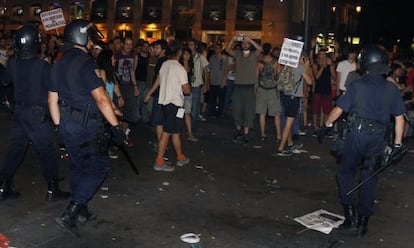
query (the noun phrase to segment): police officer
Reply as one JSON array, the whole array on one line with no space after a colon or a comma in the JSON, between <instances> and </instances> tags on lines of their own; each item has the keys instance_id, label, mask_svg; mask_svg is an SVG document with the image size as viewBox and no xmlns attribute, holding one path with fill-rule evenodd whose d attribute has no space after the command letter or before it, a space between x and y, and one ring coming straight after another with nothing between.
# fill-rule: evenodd
<instances>
[{"instance_id":1,"label":"police officer","mask_svg":"<svg viewBox=\"0 0 414 248\"><path fill-rule=\"evenodd\" d=\"M59 130L68 151L71 163L71 201L62 215L55 220L58 224L78 236L77 225L97 217L88 211L87 204L92 198L108 173L108 159L107 155L108 149L109 134L105 131L104 120L108 121L113 140L118 145L125 143L125 135L121 130L102 80L99 76L99 69L93 58L89 56L88 52L101 37L99 32L88 20L78 19L69 23L64 29L64 38L65 54L55 65L52 70L52 85L49 91L49 107L53 122L59 126Z\"/></svg>"},{"instance_id":2,"label":"police officer","mask_svg":"<svg viewBox=\"0 0 414 248\"><path fill-rule=\"evenodd\" d=\"M364 73L362 77L348 85L347 92L338 99L337 105L331 112L324 126L325 130L332 127L333 123L344 111L349 113L348 126L348 131L345 137L345 143L337 174L340 201L344 209L345 220L340 228L352 230L356 236L361 237L366 234L368 221L373 212L374 196L377 179L376 175L360 188L357 212L355 205L355 193L347 194L354 186L354 180L358 166L362 164L360 175L361 181L371 175L377 168L382 159L387 142L388 134L387 130L390 125L391 116L395 117L395 134L393 152L400 150L402 145L402 137L404 122L405 107L398 90L393 84L385 80L384 76L389 70L387 53L383 47L376 45L369 45L362 51L360 61L361 69Z\"/></svg>"},{"instance_id":3,"label":"police officer","mask_svg":"<svg viewBox=\"0 0 414 248\"><path fill-rule=\"evenodd\" d=\"M48 96L48 86L50 82L50 65L37 57L37 53L40 43L40 35L37 29L34 25L26 24L15 33L15 45L17 54L17 58L11 60L8 64L4 75L2 75L3 82L13 84L15 89L15 111L13 115L13 121L10 145L0 175L0 200L19 197L19 193L12 189L12 180L14 175L22 161L26 150L30 141L31 141L39 156L43 167L43 175L48 183L48 190L46 196L47 200L56 200L69 198L69 193L60 191L58 183L58 157L57 148L53 139L53 126L50 120L47 102Z\"/></svg>"}]
</instances>

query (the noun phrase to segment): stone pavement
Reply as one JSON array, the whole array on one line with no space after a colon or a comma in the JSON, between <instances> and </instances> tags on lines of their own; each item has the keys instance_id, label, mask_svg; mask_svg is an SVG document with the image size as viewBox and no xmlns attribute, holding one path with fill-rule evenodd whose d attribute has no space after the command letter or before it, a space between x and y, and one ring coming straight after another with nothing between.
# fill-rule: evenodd
<instances>
[{"instance_id":1,"label":"stone pavement","mask_svg":"<svg viewBox=\"0 0 414 248\"><path fill-rule=\"evenodd\" d=\"M269 128L267 143L262 144L253 132L248 146L232 143L233 131L230 118L226 117L221 120L212 119L200 125L198 142L183 140L184 153L191 158L191 163L170 173L153 171L152 166L155 155L152 144L154 139L152 128L144 125L134 126L132 131L135 145L128 150L142 173L138 176L134 175L123 156L110 161L110 173L88 207L98 214L98 219L80 228L81 238L75 238L58 227L54 220L66 208L67 202L45 202L46 185L42 177L39 161L32 147L30 147L14 181L22 195L19 199L0 202L0 232L10 238L10 246L21 248L71 248L75 247L100 248L156 248L160 247L177 248L191 247L179 239L182 234L192 232L200 235L202 248L249 248L310 247L314 248L355 247L395 247L404 248L413 247L414 207L414 188L412 184L414 176L413 150L400 163L384 172L379 179L375 213L370 222L368 235L360 240L335 230L328 235L312 230L307 230L292 219L319 209L342 214L337 195L335 176L337 164L328 152L331 141L327 140L320 146L311 135L300 137L300 141L308 152L284 158L272 157L275 147L270 138L272 133ZM10 116L0 109L0 157L2 162L7 149L10 126ZM68 189L68 159L60 160L63 189ZM172 147L168 153L169 160L176 162ZM321 159L309 159L316 155ZM414 148L411 140L410 149Z\"/></svg>"}]
</instances>

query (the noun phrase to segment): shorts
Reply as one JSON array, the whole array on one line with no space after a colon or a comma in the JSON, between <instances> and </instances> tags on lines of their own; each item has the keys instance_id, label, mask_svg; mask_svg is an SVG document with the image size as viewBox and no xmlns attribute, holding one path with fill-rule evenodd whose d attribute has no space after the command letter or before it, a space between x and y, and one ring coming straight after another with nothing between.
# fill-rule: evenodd
<instances>
[{"instance_id":1,"label":"shorts","mask_svg":"<svg viewBox=\"0 0 414 248\"><path fill-rule=\"evenodd\" d=\"M179 107L173 104L168 104L166 105L162 105L162 109L164 120L163 131L170 134L177 134L181 132L181 130L184 126L184 118L179 118L176 116L178 111Z\"/></svg>"},{"instance_id":2,"label":"shorts","mask_svg":"<svg viewBox=\"0 0 414 248\"><path fill-rule=\"evenodd\" d=\"M184 105L185 113L187 114L191 114L192 106L192 96L191 94L189 95L185 95L184 98Z\"/></svg>"},{"instance_id":3,"label":"shorts","mask_svg":"<svg viewBox=\"0 0 414 248\"><path fill-rule=\"evenodd\" d=\"M256 93L256 114L263 114L271 116L279 116L281 112L280 94L279 93L276 89L268 90L258 87Z\"/></svg>"},{"instance_id":4,"label":"shorts","mask_svg":"<svg viewBox=\"0 0 414 248\"><path fill-rule=\"evenodd\" d=\"M296 118L299 112L300 104L300 97L291 96L287 95L281 95L281 102L283 106L284 110L285 116L290 117Z\"/></svg>"},{"instance_id":5,"label":"shorts","mask_svg":"<svg viewBox=\"0 0 414 248\"><path fill-rule=\"evenodd\" d=\"M312 113L315 114L320 114L321 107L323 112L323 113L327 115L331 112L333 103L332 97L330 95L326 96L324 96L318 93L315 93L313 97L312 109Z\"/></svg>"}]
</instances>

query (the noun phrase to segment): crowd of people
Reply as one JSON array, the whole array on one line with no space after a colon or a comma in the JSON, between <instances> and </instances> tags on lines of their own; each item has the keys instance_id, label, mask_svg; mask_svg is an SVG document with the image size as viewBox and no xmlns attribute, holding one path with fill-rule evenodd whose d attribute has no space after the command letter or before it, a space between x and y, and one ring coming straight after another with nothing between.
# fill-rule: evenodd
<instances>
[{"instance_id":1,"label":"crowd of people","mask_svg":"<svg viewBox=\"0 0 414 248\"><path fill-rule=\"evenodd\" d=\"M192 39L183 42L160 40L150 43L141 39L115 37L107 43L99 42L99 32L85 20L75 20L67 26L63 37L49 36L37 40L33 26L25 26L14 39L0 38L0 69L2 82L1 101L13 110L15 120L20 120L22 112L28 112L33 118L28 121L41 131L33 133L25 124L13 130L11 147L0 175L1 199L19 196L12 188L12 178L21 160L24 149L31 141L39 150L48 184L47 199L68 199L70 194L60 190L57 183L57 162L44 154L54 151L51 139L52 126L47 124L47 107L54 125L58 128L72 162L71 201L61 217L55 219L60 225L74 232L78 223L94 219L93 214L88 211L87 204L107 174L107 158L117 158L117 146L133 147L135 141L131 137L131 125L139 123L153 125L156 136L155 148L157 152L153 166L154 171L174 172L176 166L183 166L190 163L190 158L183 151L181 134L185 129L185 138L192 142L198 142L199 122L212 118L220 119L230 112L234 123L233 143L247 145L257 116L259 121L260 142L273 142L275 151L274 156L290 156L300 152L302 145L294 143L297 136L306 135L306 131L316 136L333 137L340 127L334 127L334 121L346 110L355 111L352 106L355 84L369 71L373 74L388 74L386 78L398 91L406 111L401 106L390 113L398 117L405 112L403 136L412 135L414 97L413 93L414 73L412 61L387 60L376 61L368 64L369 70L363 67L357 57L360 52L356 49L349 50L343 59L337 54L313 46L310 53L302 52L296 69L278 63L280 48L267 43L261 45L249 36L236 36L227 42L225 50L220 42L211 45ZM170 138L176 153L176 164L172 164L165 156ZM266 130L267 119L273 120L275 129L270 139ZM386 63L391 69L376 71L369 66ZM25 76L32 75L29 79L15 76L16 69L28 72ZM29 89L21 83L31 79L38 87ZM32 70L43 71L43 78L34 75ZM350 213L351 200L347 198L346 213ZM394 143L401 144L399 129ZM39 124L37 118L42 109L41 115L46 116ZM339 98L340 111L334 107ZM105 131L104 124L109 125L109 134ZM347 226L354 226L349 216ZM44 135L50 138L41 140L38 135ZM358 165L353 160L347 164ZM30 93L37 97L26 97ZM372 214L370 208L365 215ZM308 112L313 117L309 121ZM365 229L358 233L366 234Z\"/></svg>"}]
</instances>

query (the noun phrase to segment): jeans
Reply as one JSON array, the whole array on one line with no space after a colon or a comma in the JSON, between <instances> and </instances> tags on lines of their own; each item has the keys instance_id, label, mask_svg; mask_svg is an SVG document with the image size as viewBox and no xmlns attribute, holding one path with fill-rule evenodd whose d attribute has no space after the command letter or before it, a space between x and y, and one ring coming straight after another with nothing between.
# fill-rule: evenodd
<instances>
[{"instance_id":1,"label":"jeans","mask_svg":"<svg viewBox=\"0 0 414 248\"><path fill-rule=\"evenodd\" d=\"M201 91L202 87L200 86L198 87L192 87L192 105L191 109L192 123L192 128L194 132L197 131L198 127L198 120L200 112L201 100Z\"/></svg>"},{"instance_id":2,"label":"jeans","mask_svg":"<svg viewBox=\"0 0 414 248\"><path fill-rule=\"evenodd\" d=\"M144 103L144 97L146 93L148 90L145 81L138 81L138 85L140 93L139 92L138 101L138 110L140 114L141 118L141 122L145 123L149 121L149 117L147 105L148 104Z\"/></svg>"}]
</instances>

